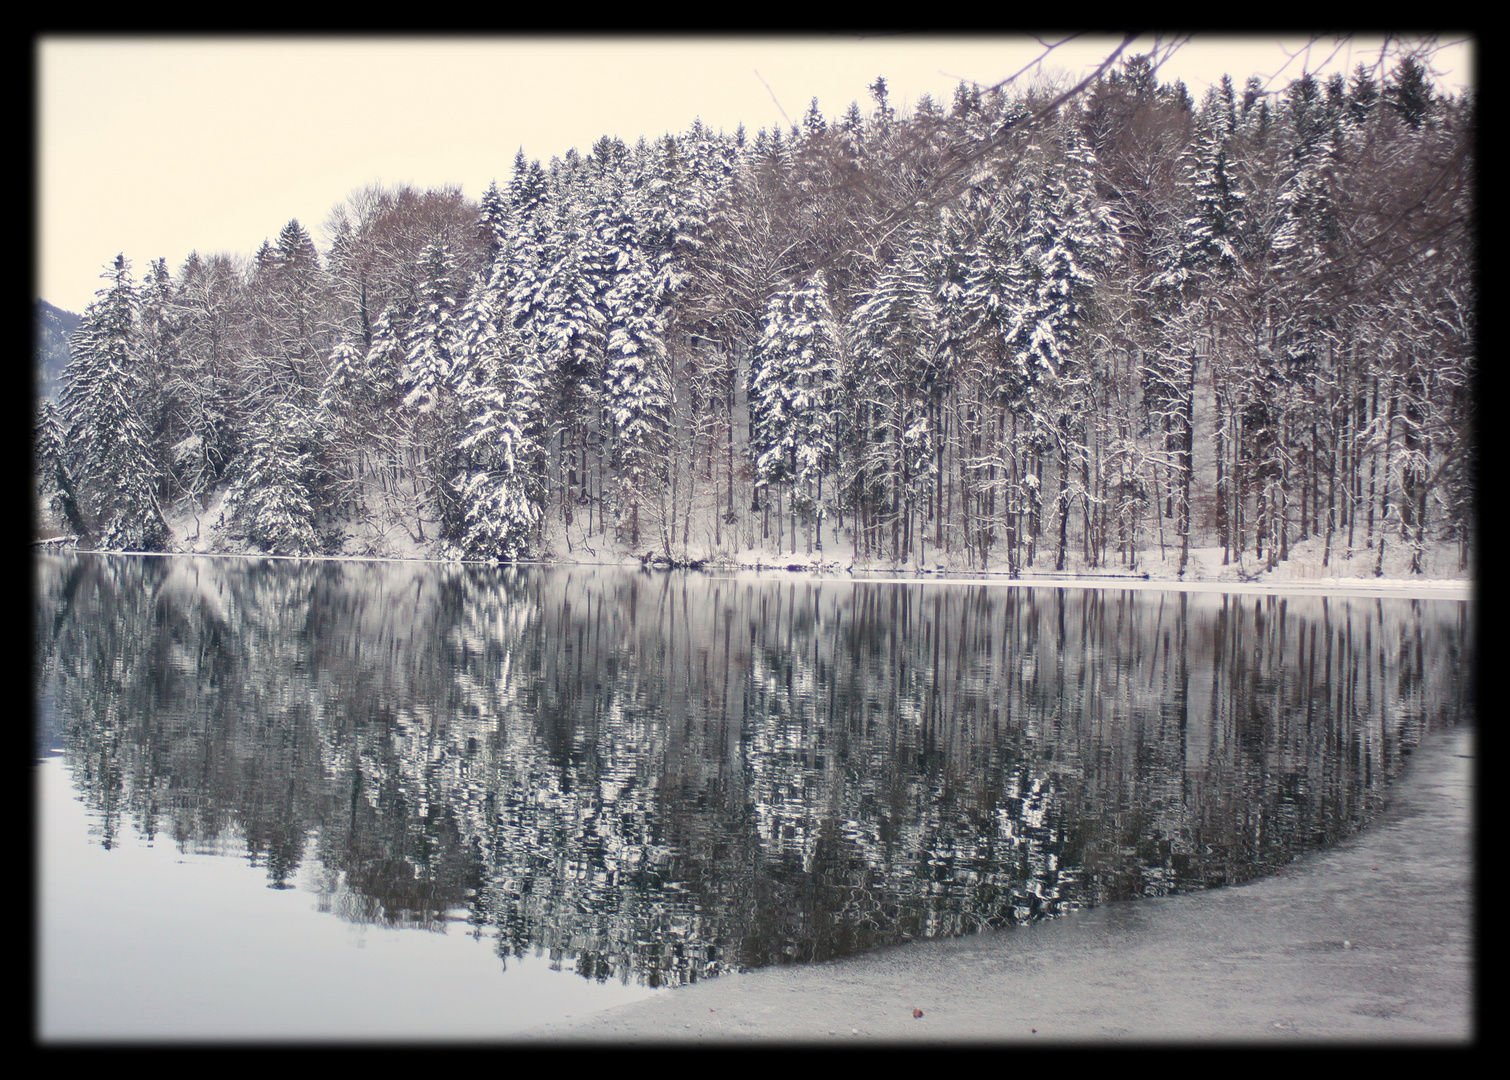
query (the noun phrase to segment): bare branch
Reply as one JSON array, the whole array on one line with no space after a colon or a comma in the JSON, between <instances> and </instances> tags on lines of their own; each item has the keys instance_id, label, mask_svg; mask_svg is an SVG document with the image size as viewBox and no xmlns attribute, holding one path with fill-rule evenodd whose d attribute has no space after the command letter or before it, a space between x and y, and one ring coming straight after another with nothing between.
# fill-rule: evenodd
<instances>
[{"instance_id":1,"label":"bare branch","mask_svg":"<svg viewBox=\"0 0 1510 1080\"><path fill-rule=\"evenodd\" d=\"M794 126L790 117L780 103L770 86L759 73L758 69L752 69L757 77L766 88L776 106L785 120L788 126Z\"/></svg>"}]
</instances>

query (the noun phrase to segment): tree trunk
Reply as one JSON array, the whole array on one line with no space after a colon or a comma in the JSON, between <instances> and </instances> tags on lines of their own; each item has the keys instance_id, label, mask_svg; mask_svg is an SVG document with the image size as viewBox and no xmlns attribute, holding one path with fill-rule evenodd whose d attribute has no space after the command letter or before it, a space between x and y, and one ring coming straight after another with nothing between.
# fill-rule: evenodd
<instances>
[{"instance_id":1,"label":"tree trunk","mask_svg":"<svg viewBox=\"0 0 1510 1080\"><path fill-rule=\"evenodd\" d=\"M1392 470L1392 440L1394 419L1397 400L1396 396L1392 391L1388 399L1385 423L1384 474L1381 499L1380 524L1376 556L1375 577L1382 577L1384 556L1388 529L1389 501L1389 487Z\"/></svg>"}]
</instances>

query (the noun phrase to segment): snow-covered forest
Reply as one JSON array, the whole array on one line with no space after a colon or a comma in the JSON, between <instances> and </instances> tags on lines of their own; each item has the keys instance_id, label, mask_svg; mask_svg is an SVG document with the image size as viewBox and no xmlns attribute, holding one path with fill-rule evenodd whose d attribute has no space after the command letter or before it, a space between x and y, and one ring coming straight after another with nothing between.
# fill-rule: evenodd
<instances>
[{"instance_id":1,"label":"snow-covered forest","mask_svg":"<svg viewBox=\"0 0 1510 1080\"><path fill-rule=\"evenodd\" d=\"M867 105L827 119L814 106L788 129L715 133L702 126L631 146L612 136L544 165L521 154L476 205L454 188L371 187L353 194L324 222L325 250L294 220L249 258L191 255L178 269L116 257L73 339L60 402L40 401L35 442L38 494L52 527L108 549L377 554L420 552L458 559L593 558L737 559L750 549L810 558L840 547L868 567L1137 568L1157 550L1183 575L1191 548L1220 546L1222 560L1270 568L1305 541L1331 560L1409 551L1416 574L1428 547L1452 545L1469 565L1475 469L1476 205L1472 95L1441 96L1415 61L1272 88L1225 79L1199 102L1139 56L1054 108L1055 89L958 91L899 115L879 77Z\"/></svg>"}]
</instances>

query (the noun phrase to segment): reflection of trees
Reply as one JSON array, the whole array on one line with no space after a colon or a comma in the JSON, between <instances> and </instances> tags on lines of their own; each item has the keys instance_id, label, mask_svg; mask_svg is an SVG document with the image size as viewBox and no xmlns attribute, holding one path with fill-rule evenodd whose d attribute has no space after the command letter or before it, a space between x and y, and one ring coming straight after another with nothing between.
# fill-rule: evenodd
<instances>
[{"instance_id":1,"label":"reflection of trees","mask_svg":"<svg viewBox=\"0 0 1510 1080\"><path fill-rule=\"evenodd\" d=\"M1425 730L1462 714L1467 628L1460 603L788 581L763 583L619 572L45 556L39 568L38 656L69 758L110 845L128 820L144 835L166 834L183 847L241 852L284 886L307 858L324 907L344 918L441 930L456 920L496 931L502 959L540 950L587 977L679 984L735 967L823 959L915 937L965 933L1108 901L1242 880L1353 829L1380 805L1382 786Z\"/></svg>"}]
</instances>

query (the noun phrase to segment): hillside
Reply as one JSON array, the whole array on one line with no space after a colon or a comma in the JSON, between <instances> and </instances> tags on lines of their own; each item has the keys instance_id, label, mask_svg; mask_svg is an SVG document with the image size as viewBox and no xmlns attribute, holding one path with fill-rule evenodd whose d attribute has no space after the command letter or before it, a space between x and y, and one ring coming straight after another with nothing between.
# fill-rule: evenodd
<instances>
[{"instance_id":1,"label":"hillside","mask_svg":"<svg viewBox=\"0 0 1510 1080\"><path fill-rule=\"evenodd\" d=\"M74 313L60 309L38 298L34 311L34 362L33 369L37 393L56 402L62 385L62 376L69 359L68 337L80 326L81 317Z\"/></svg>"}]
</instances>

